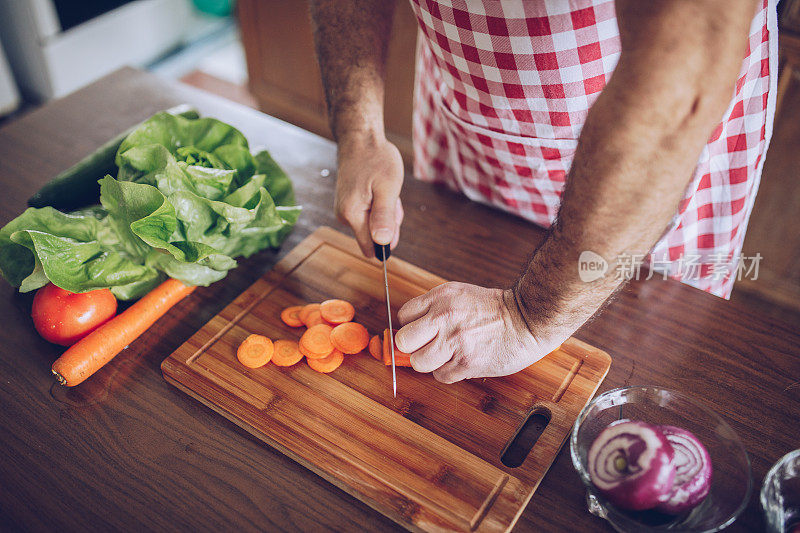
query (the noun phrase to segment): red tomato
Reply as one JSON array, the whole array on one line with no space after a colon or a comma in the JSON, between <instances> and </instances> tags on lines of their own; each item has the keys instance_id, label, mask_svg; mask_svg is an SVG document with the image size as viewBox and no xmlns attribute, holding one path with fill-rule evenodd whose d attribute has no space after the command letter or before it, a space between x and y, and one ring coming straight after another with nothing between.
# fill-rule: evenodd
<instances>
[{"instance_id":1,"label":"red tomato","mask_svg":"<svg viewBox=\"0 0 800 533\"><path fill-rule=\"evenodd\" d=\"M117 300L109 289L96 290L85 293L73 293L60 288L51 283L37 291L33 301L32 316L35 328L43 338L53 343L68 346L73 344L107 321L115 315L117 307Z\"/></svg>"}]
</instances>

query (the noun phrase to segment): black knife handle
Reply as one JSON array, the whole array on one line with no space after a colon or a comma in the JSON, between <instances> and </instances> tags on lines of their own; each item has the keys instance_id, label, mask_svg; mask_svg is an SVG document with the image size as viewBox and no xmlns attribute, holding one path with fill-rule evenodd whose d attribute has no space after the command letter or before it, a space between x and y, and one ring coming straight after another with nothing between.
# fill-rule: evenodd
<instances>
[{"instance_id":1,"label":"black knife handle","mask_svg":"<svg viewBox=\"0 0 800 533\"><path fill-rule=\"evenodd\" d=\"M382 261L389 258L391 254L390 245L382 245L377 243L373 243L374 247L374 251L375 255L378 260Z\"/></svg>"}]
</instances>

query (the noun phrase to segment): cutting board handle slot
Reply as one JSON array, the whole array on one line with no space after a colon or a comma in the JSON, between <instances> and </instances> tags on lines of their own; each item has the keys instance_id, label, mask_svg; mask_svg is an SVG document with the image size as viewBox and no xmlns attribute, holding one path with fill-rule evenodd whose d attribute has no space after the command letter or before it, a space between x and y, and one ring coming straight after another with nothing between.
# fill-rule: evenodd
<instances>
[{"instance_id":1,"label":"cutting board handle slot","mask_svg":"<svg viewBox=\"0 0 800 533\"><path fill-rule=\"evenodd\" d=\"M516 468L522 465L531 450L550 422L551 414L547 408L540 406L533 408L519 430L506 446L504 451L501 456L501 461L504 466L511 468Z\"/></svg>"}]
</instances>

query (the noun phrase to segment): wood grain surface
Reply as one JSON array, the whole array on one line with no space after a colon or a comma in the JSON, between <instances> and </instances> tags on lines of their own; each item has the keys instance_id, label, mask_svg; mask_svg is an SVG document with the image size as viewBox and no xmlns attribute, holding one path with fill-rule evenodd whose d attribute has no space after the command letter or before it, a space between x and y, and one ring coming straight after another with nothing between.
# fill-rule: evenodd
<instances>
[{"instance_id":1,"label":"wood grain surface","mask_svg":"<svg viewBox=\"0 0 800 533\"><path fill-rule=\"evenodd\" d=\"M61 350L36 336L29 317L32 295L18 295L9 285L0 282L0 447L0 519L4 529L87 531L129 530L168 531L400 531L400 526L165 382L160 371L161 362L317 228L325 224L345 232L332 211L335 176L335 146L330 142L249 109L128 68L0 128L0 224L24 210L26 200L43 182L120 132L157 111L185 101L240 128L255 146L266 146L292 178L305 211L281 250L264 252L243 261L225 280L193 293L101 371L77 389L56 386L48 369ZM627 385L656 384L690 393L723 415L742 439L752 461L755 487L759 487L768 468L787 452L800 446L800 333L781 322L675 282L657 279L632 283L574 336L611 354L614 362L600 390ZM498 287L509 286L545 232L527 222L474 203L461 196L408 178L401 193L407 215L396 256L444 278ZM515 531L612 531L606 523L585 511L583 486L570 461L568 447L563 447L515 527ZM760 531L763 525L756 496L730 531Z\"/></svg>"},{"instance_id":2,"label":"wood grain surface","mask_svg":"<svg viewBox=\"0 0 800 533\"><path fill-rule=\"evenodd\" d=\"M331 374L316 373L303 361L287 369L270 364L257 369L245 368L236 358L236 349L250 333L298 341L305 328L289 328L279 318L283 308L340 297L356 306L356 320L375 333L386 327L382 264L363 257L355 240L324 226L305 239L271 270L222 310L162 363L164 378L313 471L405 527L417 531L508 531L515 523L567 437L578 414L594 394L612 362L608 354L575 339L569 339L563 346L532 366L512 376L442 385L430 376L398 368L398 397L391 395L391 370L365 353L346 357L344 364ZM407 301L447 281L397 258L389 259L387 269L393 316ZM547 413L550 419L521 465L510 469L500 459L531 413Z\"/></svg>"}]
</instances>

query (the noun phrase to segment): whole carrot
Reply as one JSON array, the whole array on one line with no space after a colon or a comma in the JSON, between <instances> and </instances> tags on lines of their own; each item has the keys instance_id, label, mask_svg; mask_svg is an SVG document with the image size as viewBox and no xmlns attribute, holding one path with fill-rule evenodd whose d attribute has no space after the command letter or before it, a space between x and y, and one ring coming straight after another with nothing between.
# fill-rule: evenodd
<instances>
[{"instance_id":1,"label":"whole carrot","mask_svg":"<svg viewBox=\"0 0 800 533\"><path fill-rule=\"evenodd\" d=\"M61 385L70 386L78 385L101 368L138 337L171 308L194 290L195 286L187 286L175 279L168 279L121 313L107 322L73 345L52 364L52 371Z\"/></svg>"}]
</instances>

